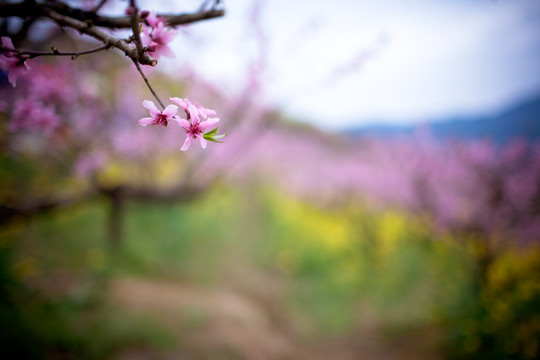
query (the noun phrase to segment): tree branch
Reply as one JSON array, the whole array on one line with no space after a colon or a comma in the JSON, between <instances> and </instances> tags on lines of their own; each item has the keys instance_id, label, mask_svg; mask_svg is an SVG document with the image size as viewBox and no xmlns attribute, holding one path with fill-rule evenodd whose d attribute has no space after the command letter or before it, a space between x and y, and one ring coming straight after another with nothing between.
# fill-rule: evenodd
<instances>
[{"instance_id":1,"label":"tree branch","mask_svg":"<svg viewBox=\"0 0 540 360\"><path fill-rule=\"evenodd\" d=\"M0 225L4 225L13 219L19 217L27 217L49 211L88 202L101 194L107 195L118 188L113 189L96 186L81 194L58 197L47 197L30 199L26 199L21 203L6 205L0 204ZM179 201L187 201L192 200L201 195L208 189L208 185L204 186L180 183L172 189L162 189L139 187L122 186L122 195L123 200L134 200L161 203L167 203Z\"/></svg>"},{"instance_id":2,"label":"tree branch","mask_svg":"<svg viewBox=\"0 0 540 360\"><path fill-rule=\"evenodd\" d=\"M139 10L136 4L135 0L130 0L131 18L131 26L133 37L139 57L144 56L144 50L141 39L140 35L139 14Z\"/></svg>"},{"instance_id":3,"label":"tree branch","mask_svg":"<svg viewBox=\"0 0 540 360\"><path fill-rule=\"evenodd\" d=\"M0 4L0 17L13 17L26 18L43 16L47 16L50 11L84 22L88 22L95 26L115 29L131 27L131 16L121 16L115 17L98 15L95 11L90 11L74 8L61 2L55 1L47 1L43 3L38 3L31 1L24 1L19 3L4 3ZM212 8L211 9L194 13L178 14L158 14L158 16L164 19L169 26L174 27L200 21L221 17L225 15L225 10Z\"/></svg>"},{"instance_id":4,"label":"tree branch","mask_svg":"<svg viewBox=\"0 0 540 360\"><path fill-rule=\"evenodd\" d=\"M47 16L55 21L60 25L70 27L77 30L82 34L87 34L102 42L106 45L115 47L121 50L134 61L142 64L154 66L157 64L157 60L145 53L140 58L136 47L124 40L113 37L96 27L88 23L62 15L54 11L50 10L46 14Z\"/></svg>"},{"instance_id":5,"label":"tree branch","mask_svg":"<svg viewBox=\"0 0 540 360\"><path fill-rule=\"evenodd\" d=\"M52 48L52 52L32 51L21 50L3 47L0 46L0 52L8 52L15 53L23 55L28 55L29 59L41 56L68 56L77 57L81 55L85 55L95 53L100 51L107 50L111 45L102 45L100 46L86 50L74 52L62 52L58 51L55 47Z\"/></svg>"},{"instance_id":6,"label":"tree branch","mask_svg":"<svg viewBox=\"0 0 540 360\"><path fill-rule=\"evenodd\" d=\"M165 107L163 103L154 90L150 84L149 81L143 72L139 64L135 61L134 62L135 66L145 82L147 86L155 98L161 106L163 111L165 108Z\"/></svg>"}]
</instances>

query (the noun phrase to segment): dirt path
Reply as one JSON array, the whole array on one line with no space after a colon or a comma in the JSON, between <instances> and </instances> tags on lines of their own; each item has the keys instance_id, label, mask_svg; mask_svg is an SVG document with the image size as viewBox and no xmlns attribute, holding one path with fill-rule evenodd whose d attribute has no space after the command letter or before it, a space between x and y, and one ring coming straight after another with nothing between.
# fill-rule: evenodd
<instances>
[{"instance_id":1,"label":"dirt path","mask_svg":"<svg viewBox=\"0 0 540 360\"><path fill-rule=\"evenodd\" d=\"M168 280L155 280L127 278L115 280L110 287L110 302L132 312L150 315L178 338L178 350L170 351L165 353L150 349L135 349L118 354L116 358L121 360L170 359L235 359L258 360L285 360L290 359L331 360L394 359L401 360L440 359L440 337L435 331L426 331L403 338L389 340L383 337L380 330L373 323L344 338L304 339L295 331L291 320L287 318L279 304L276 289L266 286L262 289L250 285L250 291L244 291L236 286L205 288Z\"/></svg>"}]
</instances>

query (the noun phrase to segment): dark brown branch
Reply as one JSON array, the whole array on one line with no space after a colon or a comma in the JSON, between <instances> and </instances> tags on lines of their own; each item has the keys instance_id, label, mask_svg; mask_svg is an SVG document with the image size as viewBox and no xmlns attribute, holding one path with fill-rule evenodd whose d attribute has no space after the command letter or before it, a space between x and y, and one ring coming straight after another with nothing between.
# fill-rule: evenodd
<instances>
[{"instance_id":1,"label":"dark brown branch","mask_svg":"<svg viewBox=\"0 0 540 360\"><path fill-rule=\"evenodd\" d=\"M25 198L24 204L6 205L0 204L0 225L4 224L10 221L11 219L19 217L26 217L60 208L62 208L86 202L95 197L97 193L94 191L90 191L80 195L73 196L38 198L30 200Z\"/></svg>"},{"instance_id":2,"label":"dark brown branch","mask_svg":"<svg viewBox=\"0 0 540 360\"><path fill-rule=\"evenodd\" d=\"M33 58L41 56L71 56L78 57L78 56L90 54L106 50L111 47L108 45L102 45L100 46L86 50L74 52L59 52L56 48L52 47L52 52L32 51L13 49L0 46L0 52L7 52L16 53L22 55L28 55L29 58Z\"/></svg>"},{"instance_id":3,"label":"dark brown branch","mask_svg":"<svg viewBox=\"0 0 540 360\"><path fill-rule=\"evenodd\" d=\"M203 194L210 186L196 186L184 184L183 183L171 189L165 190L160 190L155 188L129 187L124 188L124 194L126 199L159 203L167 203L181 201L189 201L194 199Z\"/></svg>"},{"instance_id":4,"label":"dark brown branch","mask_svg":"<svg viewBox=\"0 0 540 360\"><path fill-rule=\"evenodd\" d=\"M130 0L131 18L131 28L134 40L139 57L144 56L144 50L141 39L140 35L139 14L139 10L136 4L135 0Z\"/></svg>"},{"instance_id":5,"label":"dark brown branch","mask_svg":"<svg viewBox=\"0 0 540 360\"><path fill-rule=\"evenodd\" d=\"M68 207L87 202L102 194L110 196L111 191L116 191L115 189L94 187L84 194L59 197L36 198L31 200L25 198L24 203L5 205L0 204L0 225L5 224L15 218L24 218L49 211ZM166 190L161 190L153 188L122 186L121 194L115 194L122 197L122 200L134 200L161 203L192 200L201 195L208 189L211 184L204 186L197 186L181 183L173 188Z\"/></svg>"},{"instance_id":6,"label":"dark brown branch","mask_svg":"<svg viewBox=\"0 0 540 360\"><path fill-rule=\"evenodd\" d=\"M53 1L47 1L43 3L27 2L16 3L4 3L0 4L0 17L12 17L27 18L43 16L47 16L50 11L84 22L88 22L95 26L110 28L131 28L131 16L124 16L114 17L97 15L96 11L87 11L75 8L61 2ZM204 20L212 19L224 16L225 10L212 8L208 10L189 14L157 14L164 19L169 26L174 27Z\"/></svg>"},{"instance_id":7,"label":"dark brown branch","mask_svg":"<svg viewBox=\"0 0 540 360\"><path fill-rule=\"evenodd\" d=\"M60 25L70 27L77 30L82 34L86 34L91 36L109 46L115 47L121 50L135 62L147 65L156 66L157 61L146 53L140 58L136 48L125 40L115 38L96 27L89 24L67 16L62 15L54 11L48 11L47 16L55 21Z\"/></svg>"},{"instance_id":8,"label":"dark brown branch","mask_svg":"<svg viewBox=\"0 0 540 360\"><path fill-rule=\"evenodd\" d=\"M211 9L207 11L190 14L182 14L178 15L168 14L159 14L157 15L164 19L167 24L172 27L198 22L203 20L207 20L216 18L221 17L225 15L225 10Z\"/></svg>"},{"instance_id":9,"label":"dark brown branch","mask_svg":"<svg viewBox=\"0 0 540 360\"><path fill-rule=\"evenodd\" d=\"M78 30L82 34L87 34L102 42L107 46L115 47L121 50L135 62L147 65L155 66L158 62L146 52L142 45L139 32L139 26L140 20L135 2L131 0L133 11L132 15L117 17L100 16L94 11L86 11L72 7L60 1L47 1L40 3L31 0L27 0L19 3L0 3L0 18L19 17L31 22L38 17L46 17L52 19L60 25ZM170 15L164 14L159 15L172 27L212 18L223 16L225 11L214 8L191 14ZM99 27L112 28L132 28L133 37L126 40L116 38L103 31ZM135 46L130 43L134 40Z\"/></svg>"}]
</instances>

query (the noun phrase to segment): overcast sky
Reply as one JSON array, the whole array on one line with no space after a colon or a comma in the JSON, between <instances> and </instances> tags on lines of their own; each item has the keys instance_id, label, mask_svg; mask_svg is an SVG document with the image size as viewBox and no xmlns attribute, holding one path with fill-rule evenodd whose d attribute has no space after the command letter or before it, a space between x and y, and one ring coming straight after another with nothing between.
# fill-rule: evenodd
<instances>
[{"instance_id":1,"label":"overcast sky","mask_svg":"<svg viewBox=\"0 0 540 360\"><path fill-rule=\"evenodd\" d=\"M290 115L326 128L337 129L370 122L415 123L451 115L473 115L493 112L540 93L540 0L351 0L311 1L271 0L264 1L230 0L223 3L227 13L223 19L202 22L189 27L188 34L178 38L178 56L175 62L191 62L207 78L229 91L233 91L245 76L248 62L261 48L266 52L265 99ZM267 45L261 46L253 26L249 24L253 3L260 3L260 27ZM193 0L181 4L195 7L200 2ZM193 41L200 45L193 48Z\"/></svg>"}]
</instances>

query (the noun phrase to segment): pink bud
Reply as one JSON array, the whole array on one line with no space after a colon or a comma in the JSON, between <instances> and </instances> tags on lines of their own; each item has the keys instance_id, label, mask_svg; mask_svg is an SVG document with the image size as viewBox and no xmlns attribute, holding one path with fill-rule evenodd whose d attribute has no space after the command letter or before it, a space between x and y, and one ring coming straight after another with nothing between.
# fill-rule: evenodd
<instances>
[{"instance_id":1,"label":"pink bud","mask_svg":"<svg viewBox=\"0 0 540 360\"><path fill-rule=\"evenodd\" d=\"M126 15L130 16L134 14L135 12L136 14L136 8L135 8L131 6L130 6L126 8L125 13Z\"/></svg>"}]
</instances>

